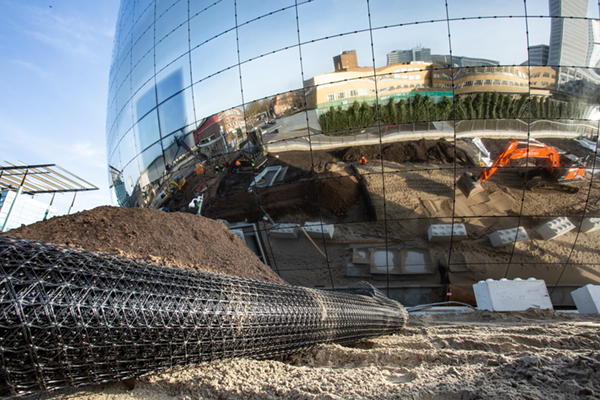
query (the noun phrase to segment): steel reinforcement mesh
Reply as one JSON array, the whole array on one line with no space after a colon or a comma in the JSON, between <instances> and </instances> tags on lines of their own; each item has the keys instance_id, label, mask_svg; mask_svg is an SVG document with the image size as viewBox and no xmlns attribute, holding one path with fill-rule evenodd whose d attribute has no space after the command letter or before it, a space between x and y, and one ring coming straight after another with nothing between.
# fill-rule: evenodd
<instances>
[{"instance_id":1,"label":"steel reinforcement mesh","mask_svg":"<svg viewBox=\"0 0 600 400\"><path fill-rule=\"evenodd\" d=\"M395 332L405 325L408 317L403 305L387 298L367 284L356 289L354 294L327 292L187 269L179 269L145 261L0 236L0 395L16 395L137 377L157 370L233 357L267 358L305 350L321 343L348 344L362 339Z\"/></svg>"}]
</instances>

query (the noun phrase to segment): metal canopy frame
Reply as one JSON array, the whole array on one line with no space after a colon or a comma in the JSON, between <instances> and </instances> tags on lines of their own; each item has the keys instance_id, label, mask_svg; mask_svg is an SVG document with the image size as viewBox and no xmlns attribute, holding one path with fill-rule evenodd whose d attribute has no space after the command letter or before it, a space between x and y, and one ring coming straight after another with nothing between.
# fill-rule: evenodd
<instances>
[{"instance_id":1,"label":"metal canopy frame","mask_svg":"<svg viewBox=\"0 0 600 400\"><path fill-rule=\"evenodd\" d=\"M14 190L16 194L12 202L4 220L0 228L0 232L4 232L12 212L14 206L17 202L18 197L23 193L31 195L40 194L53 194L50 206L53 204L55 193L65 193L70 192L74 193L72 202L67 214L69 215L74 204L77 192L95 190L99 190L99 188L61 167L55 164L27 165L16 165L6 162L10 166L0 166L0 191L9 190Z\"/></svg>"},{"instance_id":2,"label":"metal canopy frame","mask_svg":"<svg viewBox=\"0 0 600 400\"><path fill-rule=\"evenodd\" d=\"M34 195L35 194L77 192L82 191L99 190L99 188L61 167L55 164L29 165L16 165L6 162L11 166L0 166L0 190L16 190L22 186L22 193Z\"/></svg>"}]
</instances>

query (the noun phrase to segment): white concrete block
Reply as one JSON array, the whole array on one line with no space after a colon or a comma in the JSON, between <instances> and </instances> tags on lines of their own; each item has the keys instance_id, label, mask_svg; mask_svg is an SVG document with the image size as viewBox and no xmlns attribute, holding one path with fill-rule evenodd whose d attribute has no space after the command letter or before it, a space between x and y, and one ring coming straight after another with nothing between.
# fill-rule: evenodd
<instances>
[{"instance_id":1,"label":"white concrete block","mask_svg":"<svg viewBox=\"0 0 600 400\"><path fill-rule=\"evenodd\" d=\"M430 225L428 232L429 242L450 242L451 240L455 242L460 241L467 238L467 231L465 225L462 223L455 223L453 229L451 224L438 224Z\"/></svg>"},{"instance_id":2,"label":"white concrete block","mask_svg":"<svg viewBox=\"0 0 600 400\"><path fill-rule=\"evenodd\" d=\"M323 225L319 222L307 222L303 225L305 230L309 235L310 237L317 238L323 238L323 235L327 239L332 239L334 234L335 229L333 224L325 224Z\"/></svg>"},{"instance_id":3,"label":"white concrete block","mask_svg":"<svg viewBox=\"0 0 600 400\"><path fill-rule=\"evenodd\" d=\"M491 279L474 284L473 287L478 309L483 309L493 311L523 311L530 308L547 309L553 309L549 294L546 286L545 281L532 278L525 280L517 278L511 281L503 278L498 281Z\"/></svg>"},{"instance_id":4,"label":"white concrete block","mask_svg":"<svg viewBox=\"0 0 600 400\"><path fill-rule=\"evenodd\" d=\"M557 237L562 235L571 230L575 228L575 225L570 222L566 217L560 217L555 219L544 224L537 228L537 232L542 236L544 240L550 240Z\"/></svg>"},{"instance_id":5,"label":"white concrete block","mask_svg":"<svg viewBox=\"0 0 600 400\"><path fill-rule=\"evenodd\" d=\"M576 290L571 292L571 295L580 314L600 314L600 285L595 285L589 284Z\"/></svg>"},{"instance_id":6,"label":"white concrete block","mask_svg":"<svg viewBox=\"0 0 600 400\"><path fill-rule=\"evenodd\" d=\"M599 229L600 229L600 218L584 218L581 225L581 232L583 233L587 233L595 231Z\"/></svg>"},{"instance_id":7,"label":"white concrete block","mask_svg":"<svg viewBox=\"0 0 600 400\"><path fill-rule=\"evenodd\" d=\"M297 239L298 235L299 228L297 224L289 223L283 223L274 226L269 232L271 236L275 238L290 239Z\"/></svg>"},{"instance_id":8,"label":"white concrete block","mask_svg":"<svg viewBox=\"0 0 600 400\"><path fill-rule=\"evenodd\" d=\"M503 230L496 231L489 235L488 236L491 242L493 247L497 247L508 244L510 244L530 239L527 233L523 227L519 226L518 228L514 228Z\"/></svg>"}]
</instances>

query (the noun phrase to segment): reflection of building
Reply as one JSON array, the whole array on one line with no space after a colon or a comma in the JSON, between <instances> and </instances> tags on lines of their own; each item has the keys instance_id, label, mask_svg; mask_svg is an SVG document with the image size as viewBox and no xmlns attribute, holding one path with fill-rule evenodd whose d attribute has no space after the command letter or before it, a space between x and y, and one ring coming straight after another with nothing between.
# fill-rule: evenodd
<instances>
[{"instance_id":1,"label":"reflection of building","mask_svg":"<svg viewBox=\"0 0 600 400\"><path fill-rule=\"evenodd\" d=\"M529 79L528 68L523 66L507 67L496 66L494 67L474 67L458 69L454 76L455 94L462 94L492 91L519 94L529 92Z\"/></svg>"},{"instance_id":2,"label":"reflection of building","mask_svg":"<svg viewBox=\"0 0 600 400\"><path fill-rule=\"evenodd\" d=\"M213 153L225 153L229 147L235 147L238 129L242 132L245 131L243 113L237 108L233 108L207 118L193 133L195 145L201 148L205 147L209 147L211 151L204 151L203 153L209 156Z\"/></svg>"},{"instance_id":3,"label":"reflection of building","mask_svg":"<svg viewBox=\"0 0 600 400\"><path fill-rule=\"evenodd\" d=\"M396 50L391 52L387 54L387 65L397 64L402 63L409 63L413 61L424 61L428 62L432 61L431 56L431 49L418 46L409 50Z\"/></svg>"},{"instance_id":4,"label":"reflection of building","mask_svg":"<svg viewBox=\"0 0 600 400\"><path fill-rule=\"evenodd\" d=\"M432 74L435 67L432 63L422 62L412 62L408 64L396 64L386 66L376 69L376 77L373 73L373 68L356 68L346 71L335 72L319 75L305 81L307 108L326 108L351 104L355 101L362 102L372 102L376 100L386 101L390 98L402 98L413 97L418 93L423 96L427 95L431 97L434 102L440 101L445 96L452 97L451 85L434 89L432 83Z\"/></svg>"},{"instance_id":5,"label":"reflection of building","mask_svg":"<svg viewBox=\"0 0 600 400\"><path fill-rule=\"evenodd\" d=\"M541 66L548 65L548 59L550 46L543 44L539 45L531 46L529 48L529 62L531 66ZM526 61L523 65L527 65Z\"/></svg>"},{"instance_id":6,"label":"reflection of building","mask_svg":"<svg viewBox=\"0 0 600 400\"><path fill-rule=\"evenodd\" d=\"M301 110L305 107L306 103L304 99L304 94L303 90L296 90L298 91L293 91L276 95L271 100L274 113L276 117L280 117L293 112L297 110Z\"/></svg>"},{"instance_id":7,"label":"reflection of building","mask_svg":"<svg viewBox=\"0 0 600 400\"><path fill-rule=\"evenodd\" d=\"M551 32L548 64L554 66L570 66L581 67L586 66L586 62L588 47L580 45L583 43L588 43L588 21L580 18L585 18L587 14L588 4L588 0L549 0L550 17L576 17L574 18L553 18L551 21Z\"/></svg>"},{"instance_id":8,"label":"reflection of building","mask_svg":"<svg viewBox=\"0 0 600 400\"><path fill-rule=\"evenodd\" d=\"M443 67L450 68L451 66L455 68L469 67L482 66L494 66L499 65L498 61L480 58L459 56L451 55L431 55L431 61L436 64Z\"/></svg>"},{"instance_id":9,"label":"reflection of building","mask_svg":"<svg viewBox=\"0 0 600 400\"><path fill-rule=\"evenodd\" d=\"M316 76L305 82L308 107L320 109L351 104L355 101L362 102L386 101L391 98L403 98L412 97L417 94L430 97L434 103L446 97L490 91L494 91L511 94L525 94L530 92L528 66L482 66L459 68L451 70L431 62L414 62L388 65L377 69L375 78L372 68L354 68ZM556 73L549 67L537 67L533 69L537 78L532 86L532 94L541 95L549 95L551 90L556 89ZM451 91L454 83L454 92Z\"/></svg>"},{"instance_id":10,"label":"reflection of building","mask_svg":"<svg viewBox=\"0 0 600 400\"><path fill-rule=\"evenodd\" d=\"M357 59L355 49L350 51L345 51L338 55L333 58L335 71L341 71L345 70L349 68L354 68L358 67Z\"/></svg>"},{"instance_id":11,"label":"reflection of building","mask_svg":"<svg viewBox=\"0 0 600 400\"><path fill-rule=\"evenodd\" d=\"M551 24L550 44L548 61L548 65L555 66L558 72L558 80L556 88L557 93L588 99L596 103L600 98L600 77L594 69L600 60L600 28L597 20L586 20L589 0L549 0L550 16L554 17Z\"/></svg>"}]
</instances>

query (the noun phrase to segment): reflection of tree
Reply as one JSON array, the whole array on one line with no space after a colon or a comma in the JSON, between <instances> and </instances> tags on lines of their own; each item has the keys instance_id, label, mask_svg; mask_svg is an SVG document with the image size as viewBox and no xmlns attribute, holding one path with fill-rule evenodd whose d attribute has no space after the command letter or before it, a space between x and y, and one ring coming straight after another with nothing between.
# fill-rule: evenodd
<instances>
[{"instance_id":1,"label":"reflection of tree","mask_svg":"<svg viewBox=\"0 0 600 400\"><path fill-rule=\"evenodd\" d=\"M372 125L376 122L378 117L384 124L394 124L415 122L474 119L509 119L514 118L551 119L561 118L566 119L580 119L586 107L573 98L566 98L559 101L548 97L510 94L495 92L484 92L462 97L456 96L453 100L445 96L441 102L433 103L430 97L417 94L412 98L396 100L392 97L384 104L379 106L379 111L375 104L371 105L355 102L345 109L340 106L330 108L323 114L319 115L319 122L324 132L333 135L345 135L354 133L358 130Z\"/></svg>"},{"instance_id":2,"label":"reflection of tree","mask_svg":"<svg viewBox=\"0 0 600 400\"><path fill-rule=\"evenodd\" d=\"M269 113L271 110L271 99L264 99L262 100L257 100L251 103L245 107L245 113L247 118L250 119L259 114L265 112Z\"/></svg>"}]
</instances>

